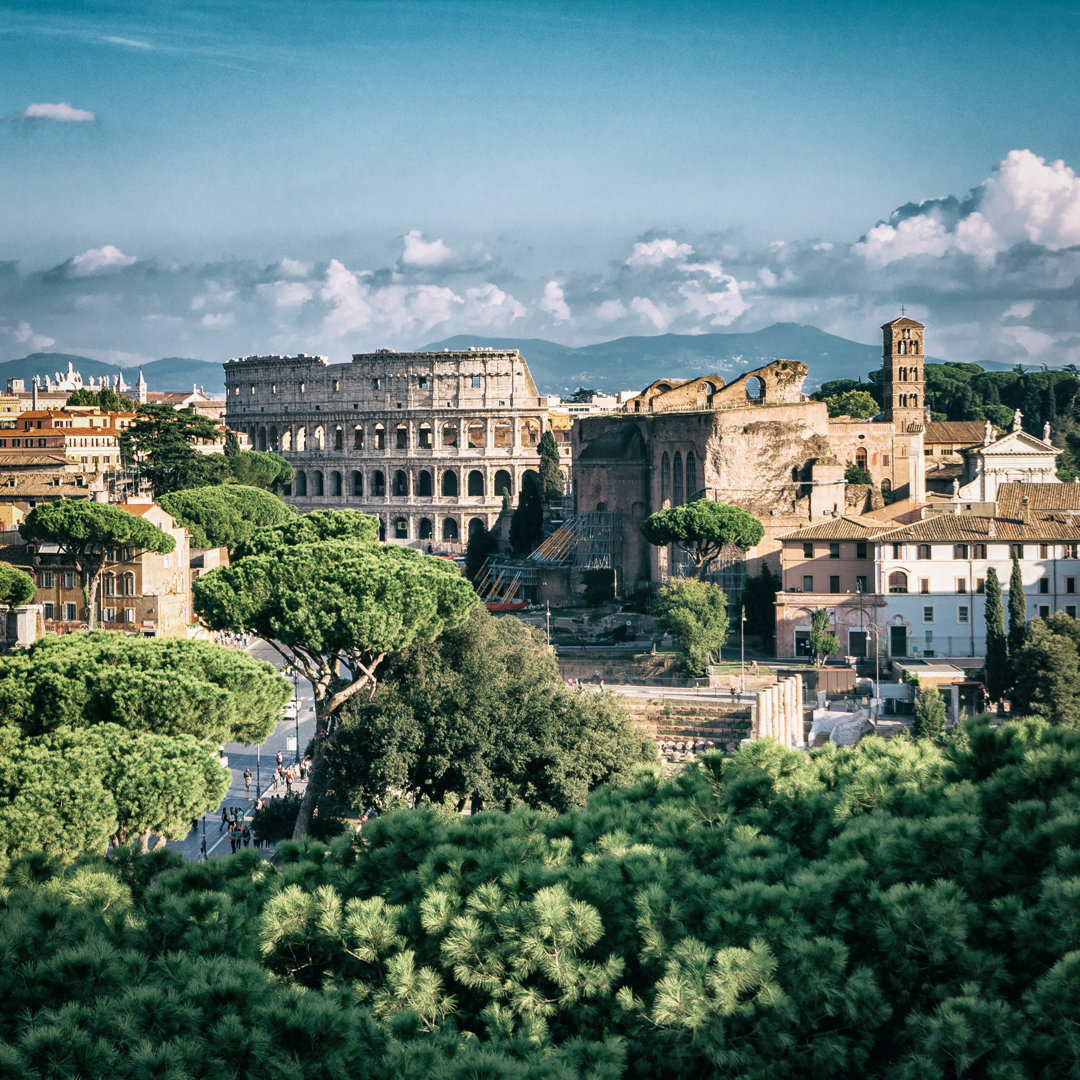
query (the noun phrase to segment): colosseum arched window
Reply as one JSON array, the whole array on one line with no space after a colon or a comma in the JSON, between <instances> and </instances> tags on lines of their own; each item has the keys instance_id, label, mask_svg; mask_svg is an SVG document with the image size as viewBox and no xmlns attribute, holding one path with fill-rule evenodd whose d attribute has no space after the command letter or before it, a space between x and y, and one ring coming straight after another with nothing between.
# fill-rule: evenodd
<instances>
[{"instance_id":1,"label":"colosseum arched window","mask_svg":"<svg viewBox=\"0 0 1080 1080\"><path fill-rule=\"evenodd\" d=\"M445 470L442 475L441 488L442 497L457 497L459 493L459 487L458 474L453 470Z\"/></svg>"}]
</instances>

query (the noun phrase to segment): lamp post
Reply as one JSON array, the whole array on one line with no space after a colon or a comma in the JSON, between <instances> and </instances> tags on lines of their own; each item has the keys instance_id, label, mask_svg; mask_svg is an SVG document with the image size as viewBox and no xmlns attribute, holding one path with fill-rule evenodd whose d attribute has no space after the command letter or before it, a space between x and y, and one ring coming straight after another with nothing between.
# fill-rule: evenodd
<instances>
[{"instance_id":1,"label":"lamp post","mask_svg":"<svg viewBox=\"0 0 1080 1080\"><path fill-rule=\"evenodd\" d=\"M296 765L300 763L299 736L299 726L298 722L299 714L298 683L298 670L294 666L292 672L294 687L294 718L296 745L295 756Z\"/></svg>"},{"instance_id":2,"label":"lamp post","mask_svg":"<svg viewBox=\"0 0 1080 1080\"><path fill-rule=\"evenodd\" d=\"M200 861L205 862L207 857L206 826L206 815L204 814L202 818L202 836L200 852Z\"/></svg>"},{"instance_id":3,"label":"lamp post","mask_svg":"<svg viewBox=\"0 0 1080 1080\"><path fill-rule=\"evenodd\" d=\"M261 792L261 744L256 744L256 801L259 797Z\"/></svg>"},{"instance_id":4,"label":"lamp post","mask_svg":"<svg viewBox=\"0 0 1080 1080\"><path fill-rule=\"evenodd\" d=\"M745 693L745 626L746 618L744 605L740 605L740 694Z\"/></svg>"},{"instance_id":5,"label":"lamp post","mask_svg":"<svg viewBox=\"0 0 1080 1080\"><path fill-rule=\"evenodd\" d=\"M878 627L873 624L868 624L864 630L873 635L874 643L874 649L875 671L873 687L873 695L871 703L871 724L876 734L876 718L880 681L880 641Z\"/></svg>"}]
</instances>

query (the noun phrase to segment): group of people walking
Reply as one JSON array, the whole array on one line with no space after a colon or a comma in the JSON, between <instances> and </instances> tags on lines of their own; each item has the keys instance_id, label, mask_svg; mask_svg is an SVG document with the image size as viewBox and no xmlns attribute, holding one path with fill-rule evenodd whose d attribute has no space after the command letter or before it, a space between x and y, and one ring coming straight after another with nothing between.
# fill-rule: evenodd
<instances>
[{"instance_id":1,"label":"group of people walking","mask_svg":"<svg viewBox=\"0 0 1080 1080\"><path fill-rule=\"evenodd\" d=\"M234 854L240 847L247 847L251 845L253 838L252 830L244 815L243 810L240 806L235 806L230 809L224 805L221 810L221 824L219 832L228 831L231 848ZM257 840L255 846L259 846Z\"/></svg>"}]
</instances>

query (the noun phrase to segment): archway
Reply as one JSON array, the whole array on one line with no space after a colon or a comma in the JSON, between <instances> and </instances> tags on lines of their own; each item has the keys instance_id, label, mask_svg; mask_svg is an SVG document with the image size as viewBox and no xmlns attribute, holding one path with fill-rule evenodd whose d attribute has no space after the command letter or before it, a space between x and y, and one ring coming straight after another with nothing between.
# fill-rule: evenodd
<instances>
[{"instance_id":1,"label":"archway","mask_svg":"<svg viewBox=\"0 0 1080 1080\"><path fill-rule=\"evenodd\" d=\"M428 540L432 538L433 530L431 519L424 517L419 520L419 529L418 538L421 540Z\"/></svg>"},{"instance_id":2,"label":"archway","mask_svg":"<svg viewBox=\"0 0 1080 1080\"><path fill-rule=\"evenodd\" d=\"M409 482L407 473L403 470L397 470L394 475L393 488L393 495L397 497L407 497L409 493Z\"/></svg>"},{"instance_id":3,"label":"archway","mask_svg":"<svg viewBox=\"0 0 1080 1080\"><path fill-rule=\"evenodd\" d=\"M372 480L372 494L376 497L385 497L386 493L386 483L384 473L380 470L376 470L373 475Z\"/></svg>"},{"instance_id":4,"label":"archway","mask_svg":"<svg viewBox=\"0 0 1080 1080\"><path fill-rule=\"evenodd\" d=\"M495 473L494 484L495 495L500 497L506 494L512 496L514 494L512 474L506 470L499 470Z\"/></svg>"},{"instance_id":5,"label":"archway","mask_svg":"<svg viewBox=\"0 0 1080 1080\"><path fill-rule=\"evenodd\" d=\"M459 538L459 529L457 520L453 517L449 517L444 520L442 530L442 539L445 541L457 541Z\"/></svg>"},{"instance_id":6,"label":"archway","mask_svg":"<svg viewBox=\"0 0 1080 1080\"><path fill-rule=\"evenodd\" d=\"M442 480L441 489L443 497L458 497L459 491L458 474L452 470L445 470L442 476Z\"/></svg>"},{"instance_id":7,"label":"archway","mask_svg":"<svg viewBox=\"0 0 1080 1080\"><path fill-rule=\"evenodd\" d=\"M363 475L360 471L354 470L351 474L351 494L354 496L363 497Z\"/></svg>"},{"instance_id":8,"label":"archway","mask_svg":"<svg viewBox=\"0 0 1080 1080\"><path fill-rule=\"evenodd\" d=\"M468 474L467 485L467 494L470 496L485 496L485 491L484 476L480 470L473 470Z\"/></svg>"},{"instance_id":9,"label":"archway","mask_svg":"<svg viewBox=\"0 0 1080 1080\"><path fill-rule=\"evenodd\" d=\"M433 485L432 474L427 470L421 470L418 475L416 493L418 497L431 497L433 494Z\"/></svg>"},{"instance_id":10,"label":"archway","mask_svg":"<svg viewBox=\"0 0 1080 1080\"><path fill-rule=\"evenodd\" d=\"M324 479L322 471L316 471L312 473L312 489L311 494L316 497L320 497L324 495Z\"/></svg>"},{"instance_id":11,"label":"archway","mask_svg":"<svg viewBox=\"0 0 1080 1080\"><path fill-rule=\"evenodd\" d=\"M293 487L295 496L300 497L306 497L308 492L307 476L303 470L294 472Z\"/></svg>"},{"instance_id":12,"label":"archway","mask_svg":"<svg viewBox=\"0 0 1080 1080\"><path fill-rule=\"evenodd\" d=\"M342 476L339 471L335 470L330 473L330 491L329 493L331 497L342 497Z\"/></svg>"},{"instance_id":13,"label":"archway","mask_svg":"<svg viewBox=\"0 0 1080 1080\"><path fill-rule=\"evenodd\" d=\"M766 395L766 389L764 381L757 375L749 377L746 381L746 395L747 399L750 403L757 404L764 403Z\"/></svg>"}]
</instances>

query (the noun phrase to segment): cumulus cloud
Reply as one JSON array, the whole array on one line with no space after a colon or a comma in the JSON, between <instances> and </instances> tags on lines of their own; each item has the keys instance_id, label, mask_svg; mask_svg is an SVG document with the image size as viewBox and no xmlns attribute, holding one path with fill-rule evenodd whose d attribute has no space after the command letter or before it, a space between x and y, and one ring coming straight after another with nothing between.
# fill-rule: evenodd
<instances>
[{"instance_id":1,"label":"cumulus cloud","mask_svg":"<svg viewBox=\"0 0 1080 1080\"><path fill-rule=\"evenodd\" d=\"M678 242L672 238L665 237L635 243L632 253L626 260L626 265L632 267L659 266L670 260L684 260L693 254L693 248L688 244Z\"/></svg>"},{"instance_id":2,"label":"cumulus cloud","mask_svg":"<svg viewBox=\"0 0 1080 1080\"><path fill-rule=\"evenodd\" d=\"M402 265L419 268L432 268L442 266L455 258L455 253L440 238L430 242L425 241L421 230L412 230L404 236L404 248L401 258Z\"/></svg>"},{"instance_id":3,"label":"cumulus cloud","mask_svg":"<svg viewBox=\"0 0 1080 1080\"><path fill-rule=\"evenodd\" d=\"M630 310L647 322L651 324L656 331L661 333L667 330L669 323L669 316L662 308L647 297L635 296L630 303Z\"/></svg>"},{"instance_id":4,"label":"cumulus cloud","mask_svg":"<svg viewBox=\"0 0 1080 1080\"><path fill-rule=\"evenodd\" d=\"M312 263L305 262L287 257L283 257L277 265L278 273L283 276L293 278L306 278L312 273L313 267Z\"/></svg>"},{"instance_id":5,"label":"cumulus cloud","mask_svg":"<svg viewBox=\"0 0 1080 1080\"><path fill-rule=\"evenodd\" d=\"M101 248L89 250L73 257L69 264L69 273L74 277L85 277L129 267L138 261L136 257L126 255L113 245L106 245Z\"/></svg>"},{"instance_id":6,"label":"cumulus cloud","mask_svg":"<svg viewBox=\"0 0 1080 1080\"><path fill-rule=\"evenodd\" d=\"M28 322L24 320L19 322L12 334L15 341L29 348L33 351L39 351L52 348L55 344L55 338L35 333Z\"/></svg>"},{"instance_id":7,"label":"cumulus cloud","mask_svg":"<svg viewBox=\"0 0 1080 1080\"><path fill-rule=\"evenodd\" d=\"M19 117L26 120L35 121L50 121L66 123L91 123L95 121L96 117L92 111L76 108L66 102L58 103L36 103L28 105Z\"/></svg>"},{"instance_id":8,"label":"cumulus cloud","mask_svg":"<svg viewBox=\"0 0 1080 1080\"><path fill-rule=\"evenodd\" d=\"M563 288L556 280L549 280L545 286L542 298L538 305L540 309L552 315L556 322L562 322L569 321L571 317L570 309L565 299Z\"/></svg>"},{"instance_id":9,"label":"cumulus cloud","mask_svg":"<svg viewBox=\"0 0 1080 1080\"><path fill-rule=\"evenodd\" d=\"M270 300L276 308L288 308L300 306L311 300L314 295L313 289L303 282L295 281L276 281L278 282L260 284L256 287L256 291Z\"/></svg>"},{"instance_id":10,"label":"cumulus cloud","mask_svg":"<svg viewBox=\"0 0 1080 1080\"><path fill-rule=\"evenodd\" d=\"M221 312L217 313L208 313L202 316L200 320L200 325L205 328L219 329L225 327L232 326L235 321L235 313L231 312Z\"/></svg>"}]
</instances>

